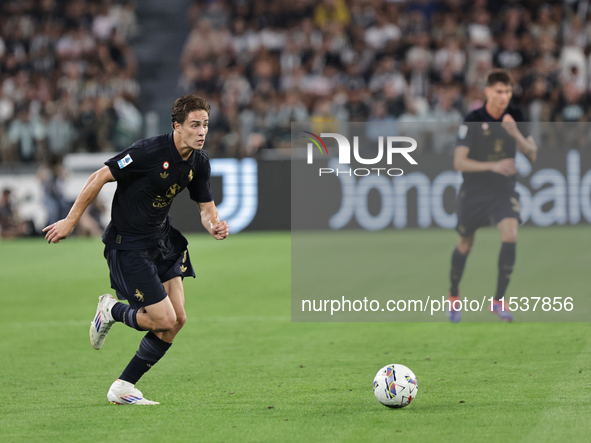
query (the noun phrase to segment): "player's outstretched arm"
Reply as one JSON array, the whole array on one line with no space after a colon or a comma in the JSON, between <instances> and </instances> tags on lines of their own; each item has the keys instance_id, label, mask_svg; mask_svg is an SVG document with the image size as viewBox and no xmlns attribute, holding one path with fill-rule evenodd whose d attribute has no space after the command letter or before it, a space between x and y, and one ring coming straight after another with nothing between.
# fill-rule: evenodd
<instances>
[{"instance_id":1,"label":"player's outstretched arm","mask_svg":"<svg viewBox=\"0 0 591 443\"><path fill-rule=\"evenodd\" d=\"M202 223L205 228L215 239L220 240L225 239L229 234L229 227L226 221L220 221L217 209L214 202L198 203L200 211L201 219Z\"/></svg>"},{"instance_id":2,"label":"player's outstretched arm","mask_svg":"<svg viewBox=\"0 0 591 443\"><path fill-rule=\"evenodd\" d=\"M537 158L537 153L538 149L536 143L531 135L526 138L523 136L514 119L510 114L503 115L502 124L503 128L514 138L517 144L517 149L527 157L531 162L535 162Z\"/></svg>"},{"instance_id":3,"label":"player's outstretched arm","mask_svg":"<svg viewBox=\"0 0 591 443\"><path fill-rule=\"evenodd\" d=\"M109 182L116 181L111 173L109 167L105 166L92 174L88 179L66 218L61 220L46 227L42 231L46 233L45 239L50 243L59 243L59 241L66 238L71 234L78 223L82 215L89 205L95 200L103 186Z\"/></svg>"},{"instance_id":4,"label":"player's outstretched arm","mask_svg":"<svg viewBox=\"0 0 591 443\"><path fill-rule=\"evenodd\" d=\"M454 168L459 171L466 172L481 172L490 171L504 175L509 176L516 174L517 172L515 165L514 159L505 159L494 162L487 162L479 161L468 158L470 150L468 147L459 145L456 148L454 155Z\"/></svg>"}]
</instances>

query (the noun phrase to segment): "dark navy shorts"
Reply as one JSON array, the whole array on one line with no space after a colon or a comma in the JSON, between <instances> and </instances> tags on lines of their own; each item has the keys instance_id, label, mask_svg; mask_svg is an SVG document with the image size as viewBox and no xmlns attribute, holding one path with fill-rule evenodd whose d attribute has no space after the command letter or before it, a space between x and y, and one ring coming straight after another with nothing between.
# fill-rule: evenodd
<instances>
[{"instance_id":1,"label":"dark navy shorts","mask_svg":"<svg viewBox=\"0 0 591 443\"><path fill-rule=\"evenodd\" d=\"M180 232L171 227L168 237L156 246L148 249L138 250L118 250L105 247L104 254L110 270L111 287L115 289L117 297L121 300L126 299L132 308L136 309L157 303L168 297L162 283L179 276L184 277L195 277L187 248L188 242Z\"/></svg>"},{"instance_id":2,"label":"dark navy shorts","mask_svg":"<svg viewBox=\"0 0 591 443\"><path fill-rule=\"evenodd\" d=\"M456 230L462 237L471 237L479 227L495 225L505 218L516 218L521 224L520 213L519 195L516 191L498 192L483 192L466 190L462 187L458 195L456 202L456 211L458 219Z\"/></svg>"}]
</instances>

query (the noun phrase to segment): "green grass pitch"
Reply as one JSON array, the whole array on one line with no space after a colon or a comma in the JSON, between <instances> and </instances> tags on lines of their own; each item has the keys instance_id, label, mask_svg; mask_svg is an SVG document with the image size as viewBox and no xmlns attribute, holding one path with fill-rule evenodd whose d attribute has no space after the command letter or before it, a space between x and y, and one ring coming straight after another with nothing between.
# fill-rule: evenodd
<instances>
[{"instance_id":1,"label":"green grass pitch","mask_svg":"<svg viewBox=\"0 0 591 443\"><path fill-rule=\"evenodd\" d=\"M97 296L110 290L100 239L72 239L49 246L42 239L0 242L0 297L0 442L152 442L407 441L504 442L588 441L591 429L591 326L587 323L291 323L290 318L290 233L242 233L220 243L201 235L189 236L191 256L198 278L185 280L187 323L166 356L137 384L147 397L162 402L156 407L109 406L105 392L137 349L142 334L119 324L112 329L101 352L91 349L87 329L94 314ZM509 293L561 295L582 291L590 296L591 227L521 229L517 265ZM442 230L392 231L392 242L413 240L418 255L397 262L397 271L410 276L429 271L430 278L420 280L433 295L446 294L448 265L456 234ZM372 379L379 368L389 363L402 363L418 375L419 394L408 408L393 411L378 404L372 393ZM483 285L494 285L499 241L495 230L480 230L462 286L464 296Z\"/></svg>"}]
</instances>

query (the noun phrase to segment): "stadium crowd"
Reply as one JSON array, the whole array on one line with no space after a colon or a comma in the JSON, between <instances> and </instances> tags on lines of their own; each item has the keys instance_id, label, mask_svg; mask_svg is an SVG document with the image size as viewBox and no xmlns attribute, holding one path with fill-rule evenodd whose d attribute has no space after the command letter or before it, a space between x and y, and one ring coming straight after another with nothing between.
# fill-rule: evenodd
<instances>
[{"instance_id":1,"label":"stadium crowd","mask_svg":"<svg viewBox=\"0 0 591 443\"><path fill-rule=\"evenodd\" d=\"M586 121L589 117L589 93L591 33L586 0L473 0L196 0L186 14L192 29L186 40L180 62L179 92L203 95L212 104L211 129L207 149L213 157L254 156L260 149L290 147L290 122L336 123L345 121L378 123L431 121L457 123L466 112L482 104L485 73L493 67L509 68L516 82L514 99L532 121ZM135 104L140 89L136 79L137 61L128 39L140 35L133 0L0 0L0 163L33 162L70 152L120 151L142 135L142 111ZM440 152L451 152L453 146L444 145Z\"/></svg>"},{"instance_id":2,"label":"stadium crowd","mask_svg":"<svg viewBox=\"0 0 591 443\"><path fill-rule=\"evenodd\" d=\"M187 11L192 30L186 41L181 61L181 93L194 92L206 96L212 105L212 126L214 142L207 143L217 156L250 156L264 148L289 147L291 122L376 122L414 121L459 122L466 112L482 105L485 75L493 66L510 70L516 82L514 98L532 121L586 121L589 116L589 51L591 47L591 24L587 20L587 1L493 0L272 0L198 1ZM442 152L453 153L452 143L442 147Z\"/></svg>"},{"instance_id":3,"label":"stadium crowd","mask_svg":"<svg viewBox=\"0 0 591 443\"><path fill-rule=\"evenodd\" d=\"M136 79L137 62L128 40L139 33L134 3L126 0L93 1L75 0L66 1L48 0L5 0L0 2L0 159L3 163L34 163L58 157L73 151L89 152L122 150L141 135L142 116L134 103L139 93L139 85Z\"/></svg>"}]
</instances>

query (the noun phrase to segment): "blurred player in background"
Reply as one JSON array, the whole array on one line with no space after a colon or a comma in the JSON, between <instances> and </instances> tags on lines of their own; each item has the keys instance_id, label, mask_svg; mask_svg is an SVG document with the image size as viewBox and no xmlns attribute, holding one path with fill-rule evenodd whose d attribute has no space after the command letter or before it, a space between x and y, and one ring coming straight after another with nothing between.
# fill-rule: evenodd
<instances>
[{"instance_id":1,"label":"blurred player in background","mask_svg":"<svg viewBox=\"0 0 591 443\"><path fill-rule=\"evenodd\" d=\"M124 151L105 162L105 166L91 175L66 218L44 228L48 243L57 243L71 234L85 211L107 182L118 181L113 201L111 219L103 235L104 251L110 270L111 285L120 299L127 299L130 305L119 302L110 294L101 295L90 329L91 344L97 350L101 348L108 332L116 321L140 331L149 331L141 341L139 349L119 378L112 385L107 394L109 402L120 404L151 405L159 403L145 399L135 384L167 351L186 320L182 279L187 276L195 277L187 249L187 241L182 234L170 225L169 209L173 200L185 187L189 189L191 199L198 203L202 225L217 241L228 237L229 227L225 221L220 221L210 188L210 165L208 157L202 149L208 130L210 105L203 99L194 95L187 95L177 99L172 109L172 133L138 141Z\"/></svg>"},{"instance_id":2,"label":"blurred player in background","mask_svg":"<svg viewBox=\"0 0 591 443\"><path fill-rule=\"evenodd\" d=\"M499 230L502 243L498 261L498 276L496 293L491 309L501 320L512 321L513 317L506 304L502 303L515 264L517 234L520 218L519 196L515 189L517 171L515 164L516 148L533 162L537 159L537 147L527 128L516 123L525 121L521 110L510 105L512 94L512 80L507 70L494 70L487 75L485 93L487 100L482 107L469 113L460 127L454 157L454 168L462 172L464 180L457 199L457 210L459 239L452 255L451 272L451 284L449 296L450 306L448 316L451 322L460 322L462 313L459 289L459 283L462 277L467 257L474 243L476 230L480 227L494 224Z\"/></svg>"}]
</instances>

